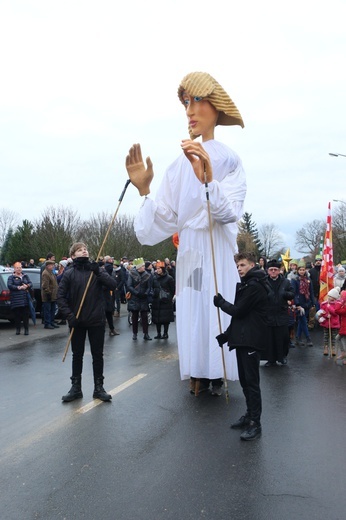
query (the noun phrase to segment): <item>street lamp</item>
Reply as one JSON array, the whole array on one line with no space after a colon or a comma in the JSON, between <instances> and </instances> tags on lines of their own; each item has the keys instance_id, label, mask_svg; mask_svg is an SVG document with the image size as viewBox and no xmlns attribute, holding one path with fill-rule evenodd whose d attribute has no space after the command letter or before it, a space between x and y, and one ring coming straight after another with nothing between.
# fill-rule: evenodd
<instances>
[{"instance_id":1,"label":"street lamp","mask_svg":"<svg viewBox=\"0 0 346 520\"><path fill-rule=\"evenodd\" d=\"M346 155L337 153L329 153L330 156L336 157L343 156L341 157L346 157Z\"/></svg>"}]
</instances>

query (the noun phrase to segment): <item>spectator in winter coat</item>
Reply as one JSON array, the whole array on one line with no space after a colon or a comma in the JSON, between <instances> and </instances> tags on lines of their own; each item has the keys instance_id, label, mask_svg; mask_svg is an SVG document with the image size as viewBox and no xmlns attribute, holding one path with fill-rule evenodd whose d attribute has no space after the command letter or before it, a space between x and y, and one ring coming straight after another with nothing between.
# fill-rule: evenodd
<instances>
[{"instance_id":1,"label":"spectator in winter coat","mask_svg":"<svg viewBox=\"0 0 346 520\"><path fill-rule=\"evenodd\" d=\"M306 271L305 265L303 261L300 260L297 273L298 275L297 279L292 279L291 281L294 291L294 303L296 307L298 322L297 331L296 344L302 345L302 334L305 335L308 347L313 345L308 329L307 320L310 309L315 303L312 283Z\"/></svg>"},{"instance_id":2,"label":"spectator in winter coat","mask_svg":"<svg viewBox=\"0 0 346 520\"><path fill-rule=\"evenodd\" d=\"M114 305L115 311L114 315L117 317L120 317L121 303L124 298L124 291L125 283L126 271L119 261L115 260L114 265L115 267L113 271L113 276L116 282L116 288L114 292Z\"/></svg>"},{"instance_id":3,"label":"spectator in winter coat","mask_svg":"<svg viewBox=\"0 0 346 520\"><path fill-rule=\"evenodd\" d=\"M346 280L346 272L344 267L340 266L339 266L337 270L337 274L334 277L334 287L338 287L341 289L342 288Z\"/></svg>"},{"instance_id":4,"label":"spectator in winter coat","mask_svg":"<svg viewBox=\"0 0 346 520\"><path fill-rule=\"evenodd\" d=\"M128 311L132 312L132 322L133 340L137 340L139 315L140 313L143 332L143 338L145 341L153 339L148 335L148 319L149 303L148 298L151 287L151 276L145 269L145 263L143 258L136 258L134 261L134 268L130 270L127 282L127 291L132 294L128 302Z\"/></svg>"},{"instance_id":5,"label":"spectator in winter coat","mask_svg":"<svg viewBox=\"0 0 346 520\"><path fill-rule=\"evenodd\" d=\"M322 262L322 256L320 255L316 255L314 265L310 270L309 268L309 273L313 288L314 299L317 303L319 302L320 284L320 273Z\"/></svg>"},{"instance_id":6,"label":"spectator in winter coat","mask_svg":"<svg viewBox=\"0 0 346 520\"><path fill-rule=\"evenodd\" d=\"M264 366L275 366L277 361L282 365L286 365L288 352L289 334L288 326L289 324L288 301L293 299L294 293L291 283L280 273L281 263L276 260L270 260L267 265L267 270L269 277L268 282L272 290L269 294L268 316L269 334L269 338L267 352L267 362Z\"/></svg>"},{"instance_id":7,"label":"spectator in winter coat","mask_svg":"<svg viewBox=\"0 0 346 520\"><path fill-rule=\"evenodd\" d=\"M340 354L338 357L339 360L343 360L343 365L346 365L346 291L342 291L340 295L340 299L336 301L335 308L335 312L339 315L340 319L340 327L339 332L336 338L336 344L337 350L340 350Z\"/></svg>"},{"instance_id":8,"label":"spectator in winter coat","mask_svg":"<svg viewBox=\"0 0 346 520\"><path fill-rule=\"evenodd\" d=\"M55 317L58 285L57 281L56 276L53 272L55 265L55 261L51 260L47 260L45 263L45 268L42 273L41 282L41 294L44 318L44 328L53 330L60 327L54 321Z\"/></svg>"},{"instance_id":9,"label":"spectator in winter coat","mask_svg":"<svg viewBox=\"0 0 346 520\"><path fill-rule=\"evenodd\" d=\"M239 379L246 401L247 411L238 421L232 424L231 428L244 430L240 436L242 440L253 440L261 435L261 416L262 406L260 386L259 368L261 353L267 348L268 328L267 322L268 310L268 292L265 282L267 278L265 271L257 268L255 257L252 253L235 254L235 259L241 282L237 284L234 305L228 302L219 294L214 297L214 305L233 317L231 323L225 333L220 334L217 339L221 347L227 341L230 349L236 349L236 353L238 365Z\"/></svg>"},{"instance_id":10,"label":"spectator in winter coat","mask_svg":"<svg viewBox=\"0 0 346 520\"><path fill-rule=\"evenodd\" d=\"M105 307L103 295L103 286L113 291L115 287L115 280L95 262L90 262L87 248L84 243L79 242L71 245L70 254L73 260L72 266L66 270L59 286L58 293L58 304L62 316L68 320L70 328L73 333L71 338L72 354L72 386L68 393L61 398L65 403L83 397L81 382L86 335L88 334L92 359L94 382L94 388L93 397L107 402L113 397L106 392L103 386L104 378L103 374L104 364L103 355L105 328ZM80 307L87 283L90 279L90 284L85 296L84 304Z\"/></svg>"},{"instance_id":11,"label":"spectator in winter coat","mask_svg":"<svg viewBox=\"0 0 346 520\"><path fill-rule=\"evenodd\" d=\"M152 314L153 323L156 323L157 334L154 339L168 339L168 334L169 324L174 321L173 304L173 299L175 292L175 286L174 279L166 272L166 263L158 261L156 265L156 273L153 279L153 291ZM163 335L161 335L161 329L163 325Z\"/></svg>"},{"instance_id":12,"label":"spectator in winter coat","mask_svg":"<svg viewBox=\"0 0 346 520\"><path fill-rule=\"evenodd\" d=\"M13 274L8 277L7 286L10 291L10 300L11 308L13 312L16 329L16 335L19 335L21 331L21 322L23 322L25 335L29 335L29 313L28 292L32 287L32 283L28 275L22 273L22 266L20 262L15 262L13 265L14 270Z\"/></svg>"},{"instance_id":13,"label":"spectator in winter coat","mask_svg":"<svg viewBox=\"0 0 346 520\"><path fill-rule=\"evenodd\" d=\"M339 286L330 290L327 296L327 300L320 304L320 309L317 314L319 322L323 329L324 335L324 348L323 353L326 357L330 352L332 356L336 355L335 347L335 343L336 337L339 331L340 325L340 321L338 313L336 311L336 303L340 295L340 291Z\"/></svg>"}]
</instances>

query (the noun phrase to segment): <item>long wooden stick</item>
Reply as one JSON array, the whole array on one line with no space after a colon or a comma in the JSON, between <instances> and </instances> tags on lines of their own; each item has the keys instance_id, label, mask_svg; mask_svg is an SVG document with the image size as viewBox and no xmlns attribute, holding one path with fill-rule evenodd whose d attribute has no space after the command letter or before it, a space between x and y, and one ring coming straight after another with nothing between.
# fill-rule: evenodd
<instances>
[{"instance_id":1,"label":"long wooden stick","mask_svg":"<svg viewBox=\"0 0 346 520\"><path fill-rule=\"evenodd\" d=\"M209 227L210 241L211 245L212 259L213 272L214 278L215 291L215 295L219 294L218 293L218 285L217 281L216 268L215 253L213 236L212 227L212 219L210 205L209 193L209 189L207 180L206 175L206 170L204 166L204 172L206 193L207 207ZM221 348L224 377L225 394L227 405L229 402L229 396L227 379L225 359L223 348ZM217 307L217 314L218 318L219 330L220 334L223 332L222 327L219 307Z\"/></svg>"},{"instance_id":2,"label":"long wooden stick","mask_svg":"<svg viewBox=\"0 0 346 520\"><path fill-rule=\"evenodd\" d=\"M96 262L98 262L112 227L114 223L122 201L128 186L131 182L129 178L125 184L124 188L119 198L119 202L116 210L110 223L101 246L97 255ZM93 276L93 272L91 270L89 278L82 297L76 316L76 319L78 319L80 315L90 284ZM65 361L66 357L72 337L74 332L74 328L72 328L69 335L65 349L62 361L63 362Z\"/></svg>"}]
</instances>

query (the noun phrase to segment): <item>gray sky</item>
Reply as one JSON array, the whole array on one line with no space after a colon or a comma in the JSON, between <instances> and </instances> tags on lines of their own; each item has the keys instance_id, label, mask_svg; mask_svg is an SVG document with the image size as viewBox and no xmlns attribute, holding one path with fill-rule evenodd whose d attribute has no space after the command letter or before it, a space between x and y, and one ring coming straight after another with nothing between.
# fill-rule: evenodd
<instances>
[{"instance_id":1,"label":"gray sky","mask_svg":"<svg viewBox=\"0 0 346 520\"><path fill-rule=\"evenodd\" d=\"M228 144L241 156L247 175L248 191L244 208L257 224L274 223L284 236L286 246L295 257L295 232L312 219L326 219L328 202L334 199L346 199L345 181L346 157L329 157L328 152L346 153L346 102L345 34L346 4L344 0L278 2L273 0L247 1L134 0L130 2L78 0L46 1L13 0L0 3L1 84L0 109L0 135L1 207L15 211L24 219L34 220L49 206L74 207L83 218L106 210L113 214L127 177L124 161L129 148L135 142L141 143L144 156L150 155L156 174L151 188L154 196L166 167L180 154L180 141L188 136L185 114L176 94L179 82L186 73L197 70L210 72L229 93L242 115L246 127L217 127L215 138ZM134 216L141 204L137 190L129 186L120 211Z\"/></svg>"}]
</instances>

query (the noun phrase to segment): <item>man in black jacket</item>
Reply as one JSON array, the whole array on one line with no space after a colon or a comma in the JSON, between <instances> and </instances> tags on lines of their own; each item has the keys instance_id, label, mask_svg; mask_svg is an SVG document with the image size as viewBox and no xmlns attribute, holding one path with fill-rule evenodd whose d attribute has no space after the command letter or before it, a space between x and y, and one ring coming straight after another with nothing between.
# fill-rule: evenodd
<instances>
[{"instance_id":1,"label":"man in black jacket","mask_svg":"<svg viewBox=\"0 0 346 520\"><path fill-rule=\"evenodd\" d=\"M273 259L268 262L267 269L269 277L268 280L271 290L269 294L268 320L269 330L269 338L267 350L267 362L264 366L276 366L276 362L282 365L286 365L287 361L289 338L289 324L288 301L294 299L294 290L289 280L284 277L280 272L281 264L278 260Z\"/></svg>"},{"instance_id":2,"label":"man in black jacket","mask_svg":"<svg viewBox=\"0 0 346 520\"><path fill-rule=\"evenodd\" d=\"M246 401L247 411L238 421L232 424L231 428L244 430L239 438L246 441L253 440L261 435L261 413L262 409L261 398L259 368L261 353L266 348L268 331L267 318L268 291L266 271L256 268L256 259L252 252L234 255L241 281L237 284L234 304L229 303L219 294L214 297L214 305L221 308L224 312L232 316L231 324L226 331L217 337L220 346L227 342L230 349L236 349L239 379Z\"/></svg>"},{"instance_id":3,"label":"man in black jacket","mask_svg":"<svg viewBox=\"0 0 346 520\"><path fill-rule=\"evenodd\" d=\"M113 397L105 391L103 385L103 369L104 365L103 354L105 327L105 306L103 294L103 286L113 291L116 286L115 280L95 262L90 262L87 248L84 243L79 242L72 245L70 251L70 255L73 260L73 266L64 272L58 290L58 305L62 317L68 320L69 326L74 329L71 340L72 352L72 386L68 393L61 398L66 403L82 397L81 380L86 336L87 332L92 356L94 381L95 385L93 397L107 402ZM76 318L90 275L91 281L82 307L78 319Z\"/></svg>"}]
</instances>

